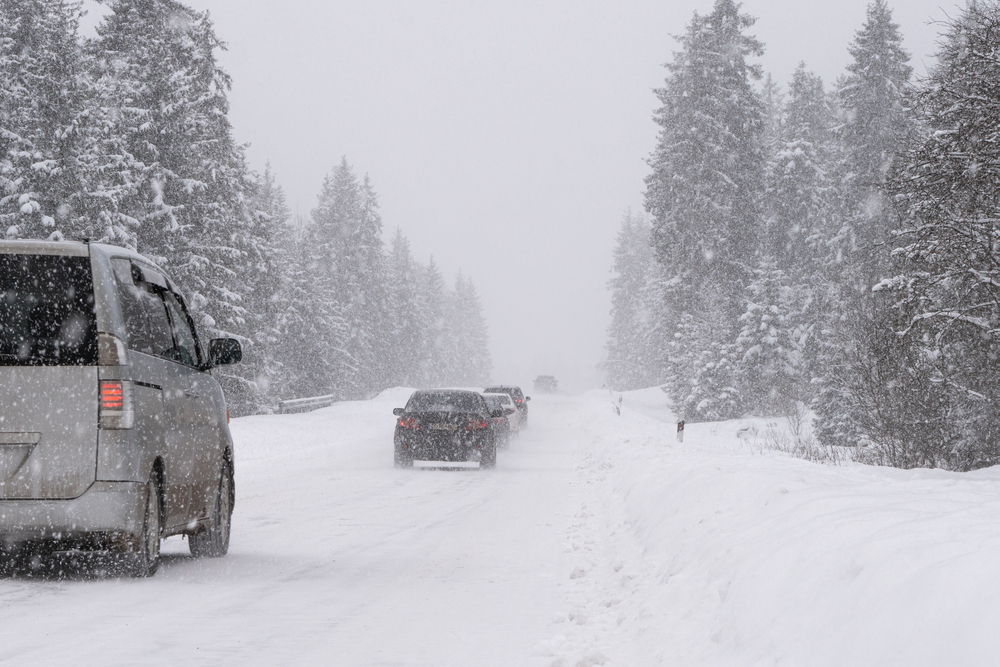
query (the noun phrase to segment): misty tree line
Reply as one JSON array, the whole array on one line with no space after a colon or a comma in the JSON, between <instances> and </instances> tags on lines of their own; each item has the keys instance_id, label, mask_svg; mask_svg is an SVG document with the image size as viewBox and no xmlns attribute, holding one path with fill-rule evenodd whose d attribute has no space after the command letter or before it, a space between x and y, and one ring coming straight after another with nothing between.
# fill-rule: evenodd
<instances>
[{"instance_id":1,"label":"misty tree line","mask_svg":"<svg viewBox=\"0 0 1000 667\"><path fill-rule=\"evenodd\" d=\"M746 32L755 23L731 0L717 0L711 13L693 17L670 64L655 118L661 130L646 179L645 212L624 215L614 258L608 373L615 388L663 385L680 414L691 420L720 420L748 414L799 414L807 407L815 410L815 434L823 445L863 446L875 461L902 467L975 468L1000 462L1000 200L1000 5L994 0L977 0L943 25L937 62L924 79L914 81L900 33L884 0L875 0L848 50L853 61L831 89L801 64L784 90L749 62L764 46Z\"/></svg>"},{"instance_id":2,"label":"misty tree line","mask_svg":"<svg viewBox=\"0 0 1000 667\"><path fill-rule=\"evenodd\" d=\"M279 399L325 394L358 399L395 385L480 384L488 382L490 369L486 325L473 281L460 275L451 289L432 260L425 266L412 258L406 238L398 231L389 248L384 247L377 196L367 176L360 182L345 159L325 179L316 208L307 220L293 220L273 173L252 173L228 121L230 79L215 60L222 45L208 16L172 0L108 0L110 11L91 40L79 35L82 2L63 0L0 0L0 228L8 239L92 240L136 249L164 267L180 284L203 334L237 336L245 346L244 364L226 368L221 377L233 414L267 411Z\"/></svg>"}]
</instances>

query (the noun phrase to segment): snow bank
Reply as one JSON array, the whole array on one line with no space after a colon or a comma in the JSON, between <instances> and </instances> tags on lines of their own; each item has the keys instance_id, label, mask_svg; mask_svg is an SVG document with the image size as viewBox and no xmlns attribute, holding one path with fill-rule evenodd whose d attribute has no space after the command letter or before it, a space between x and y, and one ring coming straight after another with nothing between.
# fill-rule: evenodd
<instances>
[{"instance_id":1,"label":"snow bank","mask_svg":"<svg viewBox=\"0 0 1000 667\"><path fill-rule=\"evenodd\" d=\"M1000 556L1000 471L994 469L966 475L934 471L905 471L856 465L822 466L749 446L735 436L742 423L687 424L684 444L676 443L672 418L647 391L625 395L621 418L607 408L608 395L590 397L599 426L594 451L580 471L590 486L591 537L606 544L604 556L589 563L601 582L579 590L571 614L590 614L589 631L574 651L564 650L553 664L814 665L979 665L997 662L1000 580L995 563Z\"/></svg>"}]
</instances>

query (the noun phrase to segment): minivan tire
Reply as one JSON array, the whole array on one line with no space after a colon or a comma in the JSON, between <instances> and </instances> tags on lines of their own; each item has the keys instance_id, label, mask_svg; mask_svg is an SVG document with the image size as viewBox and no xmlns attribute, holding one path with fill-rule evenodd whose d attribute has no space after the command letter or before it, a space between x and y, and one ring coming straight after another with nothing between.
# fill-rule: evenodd
<instances>
[{"instance_id":1,"label":"minivan tire","mask_svg":"<svg viewBox=\"0 0 1000 667\"><path fill-rule=\"evenodd\" d=\"M211 525L188 538L190 552L195 558L208 557L221 557L227 555L230 540L234 485L230 466L224 464L221 471L211 518Z\"/></svg>"},{"instance_id":2,"label":"minivan tire","mask_svg":"<svg viewBox=\"0 0 1000 667\"><path fill-rule=\"evenodd\" d=\"M160 518L161 514L159 485L154 474L147 483L147 498L146 507L142 530L138 544L133 543L132 547L126 555L128 574L133 577L139 578L152 577L156 572L160 562L160 537L161 531Z\"/></svg>"}]
</instances>

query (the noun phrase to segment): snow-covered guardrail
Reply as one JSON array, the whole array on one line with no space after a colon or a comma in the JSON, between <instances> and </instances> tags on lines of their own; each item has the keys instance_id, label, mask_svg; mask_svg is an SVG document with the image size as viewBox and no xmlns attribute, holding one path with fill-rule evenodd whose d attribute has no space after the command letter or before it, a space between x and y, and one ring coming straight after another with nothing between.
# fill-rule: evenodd
<instances>
[{"instance_id":1,"label":"snow-covered guardrail","mask_svg":"<svg viewBox=\"0 0 1000 667\"><path fill-rule=\"evenodd\" d=\"M324 395L326 396L309 397L282 401L278 403L278 410L279 414L286 414L303 412L323 407L329 406L337 400L334 395Z\"/></svg>"}]
</instances>

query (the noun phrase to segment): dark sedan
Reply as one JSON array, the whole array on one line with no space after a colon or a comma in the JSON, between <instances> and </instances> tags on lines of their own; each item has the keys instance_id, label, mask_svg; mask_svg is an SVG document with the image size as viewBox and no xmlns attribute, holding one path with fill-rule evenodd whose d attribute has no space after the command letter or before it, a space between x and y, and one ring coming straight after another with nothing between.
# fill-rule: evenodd
<instances>
[{"instance_id":1,"label":"dark sedan","mask_svg":"<svg viewBox=\"0 0 1000 667\"><path fill-rule=\"evenodd\" d=\"M481 395L475 391L437 389L415 391L408 400L405 408L395 408L392 413L397 417L394 440L394 464L398 467L411 467L415 461L438 462L478 462L481 468L494 468L496 463L496 438L492 420L494 415Z\"/></svg>"}]
</instances>

